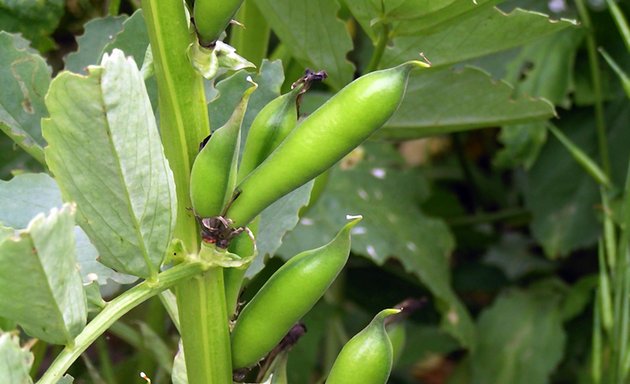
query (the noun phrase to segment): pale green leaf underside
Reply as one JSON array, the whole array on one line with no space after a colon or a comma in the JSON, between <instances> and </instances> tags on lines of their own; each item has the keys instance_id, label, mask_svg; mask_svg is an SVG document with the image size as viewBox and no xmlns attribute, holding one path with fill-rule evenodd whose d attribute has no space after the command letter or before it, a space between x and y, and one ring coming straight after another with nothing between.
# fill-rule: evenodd
<instances>
[{"instance_id":1,"label":"pale green leaf underside","mask_svg":"<svg viewBox=\"0 0 630 384\"><path fill-rule=\"evenodd\" d=\"M25 229L30 220L40 213L47 213L51 208L60 207L63 203L60 190L53 178L44 173L33 174L25 173L16 176L8 181L0 181L0 224L17 229ZM127 284L137 280L134 277L118 273L106 267L97 261L98 252L92 244L83 230L75 225L76 247L77 259L83 282L87 283L96 278L100 284L106 284L108 278L122 284Z\"/></svg>"},{"instance_id":2,"label":"pale green leaf underside","mask_svg":"<svg viewBox=\"0 0 630 384\"><path fill-rule=\"evenodd\" d=\"M256 0L256 3L271 27L279 37L292 55L301 65L317 70L325 69L329 76L329 81L338 90L353 79L354 67L345 57L352 48L352 41L342 21L337 18L338 4L331 0L318 0L305 2L289 0Z\"/></svg>"},{"instance_id":3,"label":"pale green leaf underside","mask_svg":"<svg viewBox=\"0 0 630 384\"><path fill-rule=\"evenodd\" d=\"M46 100L51 117L43 121L44 135L49 144L46 150L46 161L56 177L65 198L78 202L79 222L99 251L101 262L115 270L147 278L156 274L170 240L175 218L175 192L171 172L163 152L157 128L141 74L132 59L125 58L122 51L114 50L111 56L105 55L101 67L91 67L87 77L64 72L55 79Z\"/></svg>"},{"instance_id":4,"label":"pale green leaf underside","mask_svg":"<svg viewBox=\"0 0 630 384\"><path fill-rule=\"evenodd\" d=\"M507 14L495 8L488 8L464 20L447 28L437 30L429 34L420 33L415 36L405 36L394 38L392 47L387 49L381 64L384 67L391 67L406 61L420 58L418 53L423 52L435 67L448 65L522 45L536 39L575 25L576 24L567 20L553 21L543 14L517 9Z\"/></svg>"},{"instance_id":5,"label":"pale green leaf underside","mask_svg":"<svg viewBox=\"0 0 630 384\"><path fill-rule=\"evenodd\" d=\"M19 337L13 334L0 332L0 364L0 382L4 383L19 384L28 384L32 383L29 373L33 360L33 356L31 352L21 348L19 342Z\"/></svg>"},{"instance_id":6,"label":"pale green leaf underside","mask_svg":"<svg viewBox=\"0 0 630 384\"><path fill-rule=\"evenodd\" d=\"M379 137L403 139L407 139L470 129L518 123L535 120L545 120L555 115L553 105L543 99L530 98L526 96L514 98L514 90L510 85L502 81L495 81L487 73L472 67L467 67L461 70L444 69L438 70L416 71L410 77L404 100L394 115L377 134Z\"/></svg>"},{"instance_id":7,"label":"pale green leaf underside","mask_svg":"<svg viewBox=\"0 0 630 384\"><path fill-rule=\"evenodd\" d=\"M53 209L47 217L41 214L32 220L26 229L4 239L0 244L0 264L11 268L0 268L0 314L18 322L30 336L39 338L50 343L61 344L70 343L86 324L87 316L86 300L76 262L74 230L74 206L67 204L61 210Z\"/></svg>"}]
</instances>

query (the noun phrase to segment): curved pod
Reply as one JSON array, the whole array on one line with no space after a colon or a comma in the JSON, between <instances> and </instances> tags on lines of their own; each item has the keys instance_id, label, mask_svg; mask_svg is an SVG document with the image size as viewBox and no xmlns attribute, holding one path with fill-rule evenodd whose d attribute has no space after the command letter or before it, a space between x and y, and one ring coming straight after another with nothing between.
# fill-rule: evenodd
<instances>
[{"instance_id":1,"label":"curved pod","mask_svg":"<svg viewBox=\"0 0 630 384\"><path fill-rule=\"evenodd\" d=\"M220 215L231 198L236 183L238 154L242 121L247 108L249 97L257 87L255 84L247 90L228 121L214 132L195 158L191 171L190 182L190 190L192 207L195 214L203 219Z\"/></svg>"},{"instance_id":2,"label":"curved pod","mask_svg":"<svg viewBox=\"0 0 630 384\"><path fill-rule=\"evenodd\" d=\"M368 326L361 331L345 344L334 363L325 384L346 384L350 383L373 384L386 384L391 371L393 355L391 343L384 326L384 319L388 316L399 313L400 309L385 309L377 314Z\"/></svg>"},{"instance_id":3,"label":"curved pod","mask_svg":"<svg viewBox=\"0 0 630 384\"><path fill-rule=\"evenodd\" d=\"M319 248L303 252L293 257L272 275L265 284L245 307L239 316L232 333L232 360L234 369L254 365L278 344L295 323L309 311L324 294L347 262L350 250L350 231L360 221L360 217L346 224L331 242Z\"/></svg>"},{"instance_id":4,"label":"curved pod","mask_svg":"<svg viewBox=\"0 0 630 384\"><path fill-rule=\"evenodd\" d=\"M232 220L235 226L244 226L265 208L278 199L324 172L366 139L386 122L396 110L403 97L410 70L417 67L427 67L423 62L412 61L393 68L370 73L355 80L330 99L294 129L267 159L237 186L238 195L226 213L227 217Z\"/></svg>"}]
</instances>

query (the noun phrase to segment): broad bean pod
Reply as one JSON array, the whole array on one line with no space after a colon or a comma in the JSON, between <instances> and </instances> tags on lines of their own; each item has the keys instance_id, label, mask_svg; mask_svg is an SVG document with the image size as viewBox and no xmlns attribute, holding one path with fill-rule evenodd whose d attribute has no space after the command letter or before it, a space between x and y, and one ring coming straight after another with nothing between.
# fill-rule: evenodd
<instances>
[{"instance_id":1,"label":"broad bean pod","mask_svg":"<svg viewBox=\"0 0 630 384\"><path fill-rule=\"evenodd\" d=\"M359 78L351 83L330 99L294 129L265 161L238 184L236 195L225 215L237 226L245 226L265 208L278 199L327 170L366 139L386 122L396 110L404 95L409 73L413 68L426 67L426 63L411 61L394 68L373 72Z\"/></svg>"},{"instance_id":2,"label":"broad bean pod","mask_svg":"<svg viewBox=\"0 0 630 384\"><path fill-rule=\"evenodd\" d=\"M257 88L255 84L247 90L228 121L221 127L214 131L200 151L193 163L190 179L190 192L192 207L196 216L203 218L208 218L220 215L224 210L232 195L236 182L241 126L251 93Z\"/></svg>"},{"instance_id":3,"label":"broad bean pod","mask_svg":"<svg viewBox=\"0 0 630 384\"><path fill-rule=\"evenodd\" d=\"M384 322L386 317L400 312L400 309L385 309L378 313L366 328L361 331L345 344L334 363L325 384L346 384L350 383L373 384L385 384L389 377L392 366L392 345L385 329Z\"/></svg>"},{"instance_id":4,"label":"broad bean pod","mask_svg":"<svg viewBox=\"0 0 630 384\"><path fill-rule=\"evenodd\" d=\"M302 318L318 301L336 278L348 260L350 249L350 230L362 219L358 217L345 225L331 242L319 248L303 252L293 257L273 274L242 311L237 320L232 333L232 360L234 368L248 367L256 363L275 347L298 320Z\"/></svg>"}]
</instances>

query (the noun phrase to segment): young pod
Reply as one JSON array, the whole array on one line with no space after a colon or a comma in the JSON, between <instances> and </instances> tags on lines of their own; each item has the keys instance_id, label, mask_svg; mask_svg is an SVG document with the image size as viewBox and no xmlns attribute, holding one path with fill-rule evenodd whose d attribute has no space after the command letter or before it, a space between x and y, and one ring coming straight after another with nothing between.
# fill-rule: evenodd
<instances>
[{"instance_id":1,"label":"young pod","mask_svg":"<svg viewBox=\"0 0 630 384\"><path fill-rule=\"evenodd\" d=\"M361 143L386 122L396 110L404 95L408 76L411 69L428 65L417 61L412 61L393 68L370 73L355 80L330 99L294 129L288 135L269 157L237 185L237 194L225 215L234 222L234 226L244 226L265 208L278 199L324 172Z\"/></svg>"},{"instance_id":2,"label":"young pod","mask_svg":"<svg viewBox=\"0 0 630 384\"><path fill-rule=\"evenodd\" d=\"M238 10L244 0L195 0L193 11L195 24L201 45L207 47L213 44L219 37L226 28L230 21Z\"/></svg>"},{"instance_id":3,"label":"young pod","mask_svg":"<svg viewBox=\"0 0 630 384\"><path fill-rule=\"evenodd\" d=\"M297 321L303 317L317 302L324 294L347 262L350 250L350 230L360 221L360 216L345 225L331 242L319 248L303 252L293 257L273 274L242 311L237 320L232 333L232 360L234 368L248 367L255 364L277 345Z\"/></svg>"},{"instance_id":4,"label":"young pod","mask_svg":"<svg viewBox=\"0 0 630 384\"><path fill-rule=\"evenodd\" d=\"M399 309L385 309L376 315L369 325L347 342L340 352L331 369L326 384L345 384L350 383L373 384L385 384L389 377L392 366L392 346L384 326L385 317L401 312Z\"/></svg>"},{"instance_id":5,"label":"young pod","mask_svg":"<svg viewBox=\"0 0 630 384\"><path fill-rule=\"evenodd\" d=\"M276 98L270 102L258 113L249 130L245 144L241 161L239 166L237 182L241 181L270 155L274 149L278 146L296 125L298 116L297 103L297 98L303 88L299 86L289 92Z\"/></svg>"},{"instance_id":6,"label":"young pod","mask_svg":"<svg viewBox=\"0 0 630 384\"><path fill-rule=\"evenodd\" d=\"M238 154L242 121L245 113L250 95L257 87L254 83L245 93L228 121L214 132L202 148L193 163L190 179L190 190L192 207L195 215L204 218L217 216L222 213L233 193L236 182Z\"/></svg>"}]
</instances>

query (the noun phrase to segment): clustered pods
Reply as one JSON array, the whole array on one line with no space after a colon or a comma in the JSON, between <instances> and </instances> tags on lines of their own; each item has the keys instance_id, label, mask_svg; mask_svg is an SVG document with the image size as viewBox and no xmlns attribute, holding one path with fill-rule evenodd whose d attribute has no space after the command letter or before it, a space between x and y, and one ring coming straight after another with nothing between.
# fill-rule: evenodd
<instances>
[{"instance_id":1,"label":"clustered pods","mask_svg":"<svg viewBox=\"0 0 630 384\"><path fill-rule=\"evenodd\" d=\"M249 98L256 86L248 89L228 122L210 137L193 164L190 183L192 207L203 228L203 239L221 248L227 248L245 258L252 252L253 239L240 234L249 223L252 227L247 232L251 236L258 222L253 220L270 204L324 172L359 145L390 118L402 100L410 70L427 65L414 60L394 68L373 72L355 80L298 124L298 100L314 76L319 80L325 78L325 72L307 72L304 78L295 83L295 89L269 102L257 115L249 131L240 165L238 163L241 126ZM327 245L297 254L275 272L236 317L231 334L232 365L237 371L245 372L267 356L289 331L321 298L343 268L349 258L351 230L361 218L357 217L346 224ZM370 324L343 347L328 376L327 384L385 384L389 376L393 358L392 344L385 329L384 319L400 310L388 309L377 314ZM229 309L234 309L245 269L227 268L226 273L226 295ZM214 26L210 35L203 36L196 13L209 4L198 0L194 3L198 33L205 39L213 39L218 27ZM231 17L233 13L218 6Z\"/></svg>"}]
</instances>

